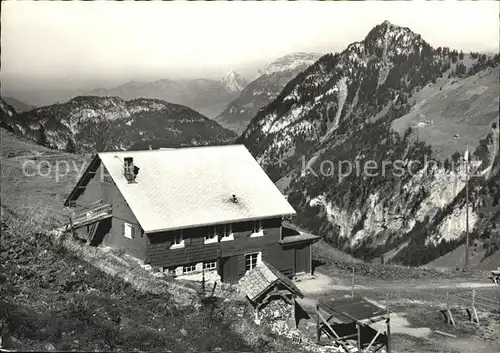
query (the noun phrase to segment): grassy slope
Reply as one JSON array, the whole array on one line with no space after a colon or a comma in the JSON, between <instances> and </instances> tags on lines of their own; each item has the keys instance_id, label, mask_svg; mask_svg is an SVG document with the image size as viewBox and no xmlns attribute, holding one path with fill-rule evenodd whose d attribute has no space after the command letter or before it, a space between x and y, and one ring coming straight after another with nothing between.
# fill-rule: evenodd
<instances>
[{"instance_id":1,"label":"grassy slope","mask_svg":"<svg viewBox=\"0 0 500 353\"><path fill-rule=\"evenodd\" d=\"M494 270L498 268L500 268L500 250L498 250L492 254L478 265L476 267L477 269L486 270Z\"/></svg>"},{"instance_id":2,"label":"grassy slope","mask_svg":"<svg viewBox=\"0 0 500 353\"><path fill-rule=\"evenodd\" d=\"M130 285L121 278L135 278L122 273L130 270L118 261L119 271L100 271L103 264L116 258L111 255L99 261L78 249L79 245L70 239L60 242L46 231L65 222L62 203L79 176L75 169L57 182L54 171L48 176L28 176L22 173L22 165L25 160L47 160L52 168L60 161L75 162L79 167L90 158L54 151L19 138L1 128L1 153L2 227L0 246L0 329L5 348L47 350L54 347L59 350L104 351L208 351L218 347L225 351L305 351L287 339L271 334L262 327L256 327L251 320L254 316L238 317L239 306L237 302L221 302L229 296L224 289L218 300L203 305L199 298L191 303L191 291L183 292L182 285L170 286L172 290L162 290L159 284L153 287ZM144 274L144 283L152 280ZM67 247L68 241L77 246ZM189 301L188 306L179 302ZM184 336L180 329L187 331Z\"/></svg>"},{"instance_id":3,"label":"grassy slope","mask_svg":"<svg viewBox=\"0 0 500 353\"><path fill-rule=\"evenodd\" d=\"M121 279L104 273L54 242L44 234L27 231L21 232L14 226L2 231L2 276L0 292L3 299L0 303L0 320L3 324L4 344L9 345L8 337L13 337L14 344L4 348L33 349L47 350L45 344L49 343L59 350L152 350L171 351L208 350L218 346L224 349L244 349L248 348L241 337L231 332L228 322L214 321L212 325L202 325L208 318L205 311L190 308L180 309L173 305L171 294L146 294L138 291ZM178 332L183 328L189 334L185 337ZM17 339L21 345L15 343Z\"/></svg>"},{"instance_id":4,"label":"grassy slope","mask_svg":"<svg viewBox=\"0 0 500 353\"><path fill-rule=\"evenodd\" d=\"M1 148L1 189L2 213L6 219L12 215L23 213L27 206L36 206L43 219L49 218L54 221L61 222L64 218L63 202L78 179L78 170L85 167L90 160L89 156L75 155L49 149L24 140L5 130L0 128ZM55 165L59 165L59 172L58 172ZM65 162L69 166L67 170Z\"/></svg>"},{"instance_id":5,"label":"grassy slope","mask_svg":"<svg viewBox=\"0 0 500 353\"><path fill-rule=\"evenodd\" d=\"M499 78L499 67L494 68L488 68L473 76L461 79L455 77L449 78L446 72L442 78L438 78L436 84L430 84L414 94L415 104L411 109L410 113L394 121L392 127L402 135L408 126L418 131L418 137L433 147L437 157L441 159L449 158L456 151L464 152L466 142L468 142L472 152L478 146L479 140L491 131L491 125L493 121L498 120L498 111L500 91ZM419 122L428 123L428 125L418 128L416 127ZM456 134L460 135L459 139L452 138Z\"/></svg>"},{"instance_id":6,"label":"grassy slope","mask_svg":"<svg viewBox=\"0 0 500 353\"><path fill-rule=\"evenodd\" d=\"M430 262L427 266L439 268L455 268L457 267L462 268L464 262L465 254L465 245L460 245L459 247L445 255L438 258ZM470 251L469 262L470 266L475 266L479 264L484 256L486 250L479 246L476 247L472 247Z\"/></svg>"}]
</instances>

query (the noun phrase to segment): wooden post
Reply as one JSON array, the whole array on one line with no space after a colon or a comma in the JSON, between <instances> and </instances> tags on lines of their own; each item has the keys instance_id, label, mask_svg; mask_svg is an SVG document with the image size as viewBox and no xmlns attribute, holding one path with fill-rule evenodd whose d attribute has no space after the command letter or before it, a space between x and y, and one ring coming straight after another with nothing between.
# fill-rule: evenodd
<instances>
[{"instance_id":1,"label":"wooden post","mask_svg":"<svg viewBox=\"0 0 500 353\"><path fill-rule=\"evenodd\" d=\"M476 321L476 322L479 326L479 319L477 311L475 307L476 291L476 289L473 289L472 296L472 311L474 316L473 317L471 321L472 322Z\"/></svg>"},{"instance_id":2,"label":"wooden post","mask_svg":"<svg viewBox=\"0 0 500 353\"><path fill-rule=\"evenodd\" d=\"M360 325L357 321L356 323L357 333L357 344L358 352L360 353L362 352L361 341L361 330Z\"/></svg>"},{"instance_id":3,"label":"wooden post","mask_svg":"<svg viewBox=\"0 0 500 353\"><path fill-rule=\"evenodd\" d=\"M449 324L450 322L450 317L449 312L450 314L450 309L448 303L448 298L449 296L447 291L446 293L446 323Z\"/></svg>"},{"instance_id":4,"label":"wooden post","mask_svg":"<svg viewBox=\"0 0 500 353\"><path fill-rule=\"evenodd\" d=\"M469 163L468 158L469 160L468 151L468 145L466 141L467 151L467 159L465 160L466 166L466 181L465 185L466 191L465 190L466 196L466 236L465 255L465 259L464 270L467 271L469 267L469 241L470 243L469 234L469 185L468 187L469 181Z\"/></svg>"},{"instance_id":5,"label":"wooden post","mask_svg":"<svg viewBox=\"0 0 500 353\"><path fill-rule=\"evenodd\" d=\"M380 330L377 330L377 332L375 336L374 336L372 340L369 344L366 349L366 352L369 352L371 347L372 347L373 344L376 340L380 334Z\"/></svg>"},{"instance_id":6,"label":"wooden post","mask_svg":"<svg viewBox=\"0 0 500 353\"><path fill-rule=\"evenodd\" d=\"M317 299L316 306L317 319L316 324L316 343L319 344L320 342L321 331L320 326L319 306L319 303Z\"/></svg>"},{"instance_id":7,"label":"wooden post","mask_svg":"<svg viewBox=\"0 0 500 353\"><path fill-rule=\"evenodd\" d=\"M294 326L294 329L297 329L297 325L296 310L296 299L294 294L292 297L292 314Z\"/></svg>"},{"instance_id":8,"label":"wooden post","mask_svg":"<svg viewBox=\"0 0 500 353\"><path fill-rule=\"evenodd\" d=\"M449 294L447 291L446 296L446 305L447 319L447 323L451 323L454 327L455 325L454 321L449 305Z\"/></svg>"},{"instance_id":9,"label":"wooden post","mask_svg":"<svg viewBox=\"0 0 500 353\"><path fill-rule=\"evenodd\" d=\"M475 304L475 302L476 292L474 288L472 291L472 300L471 307L473 312L474 312ZM474 322L474 318L473 315L470 315L470 321L473 322Z\"/></svg>"},{"instance_id":10,"label":"wooden post","mask_svg":"<svg viewBox=\"0 0 500 353\"><path fill-rule=\"evenodd\" d=\"M387 342L387 353L391 353L391 337L390 320L389 301L389 294L386 294L386 315L387 317L386 322L387 330L386 328Z\"/></svg>"},{"instance_id":11,"label":"wooden post","mask_svg":"<svg viewBox=\"0 0 500 353\"><path fill-rule=\"evenodd\" d=\"M310 255L309 253L310 260L309 258L310 269L309 274L312 276L314 272L313 271L313 267L312 250L312 245L309 245L309 251Z\"/></svg>"},{"instance_id":12,"label":"wooden post","mask_svg":"<svg viewBox=\"0 0 500 353\"><path fill-rule=\"evenodd\" d=\"M333 339L336 343L340 344L346 353L349 353L350 351L349 349L342 339L338 334L323 316L318 311L318 315L320 319L323 323L328 329L328 332L334 336Z\"/></svg>"},{"instance_id":13,"label":"wooden post","mask_svg":"<svg viewBox=\"0 0 500 353\"><path fill-rule=\"evenodd\" d=\"M206 287L205 278L204 263L202 263L202 271L201 288L201 294L202 298L205 297L205 291Z\"/></svg>"},{"instance_id":14,"label":"wooden post","mask_svg":"<svg viewBox=\"0 0 500 353\"><path fill-rule=\"evenodd\" d=\"M352 270L352 281L351 296L354 297L354 292L355 280L354 275L355 277L355 270L353 265Z\"/></svg>"},{"instance_id":15,"label":"wooden post","mask_svg":"<svg viewBox=\"0 0 500 353\"><path fill-rule=\"evenodd\" d=\"M391 353L391 348L392 344L391 339L390 319L390 317L389 316L386 320L387 330L386 335L387 333L387 353Z\"/></svg>"},{"instance_id":16,"label":"wooden post","mask_svg":"<svg viewBox=\"0 0 500 353\"><path fill-rule=\"evenodd\" d=\"M498 292L498 312L500 315L500 289Z\"/></svg>"}]
</instances>

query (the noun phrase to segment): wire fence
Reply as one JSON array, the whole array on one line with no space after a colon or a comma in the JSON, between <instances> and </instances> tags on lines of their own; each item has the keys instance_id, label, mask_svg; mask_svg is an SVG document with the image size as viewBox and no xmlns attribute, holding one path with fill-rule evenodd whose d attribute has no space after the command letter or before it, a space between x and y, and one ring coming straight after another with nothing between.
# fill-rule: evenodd
<instances>
[{"instance_id":1,"label":"wire fence","mask_svg":"<svg viewBox=\"0 0 500 353\"><path fill-rule=\"evenodd\" d=\"M395 291L391 290L355 290L355 295L360 295L365 296L374 300L385 300L387 293L392 301L397 301L401 302L408 301L423 304L429 304L438 307L475 307L480 310L495 312L500 310L500 289L490 288L437 288L433 289L408 289Z\"/></svg>"},{"instance_id":2,"label":"wire fence","mask_svg":"<svg viewBox=\"0 0 500 353\"><path fill-rule=\"evenodd\" d=\"M444 322L448 323L454 326L465 321L475 323L479 326L482 322L482 318L494 314L500 314L500 286L498 287L454 288L399 289L396 291L393 289L359 289L344 295L349 295L361 296L373 301L382 306L386 306L386 299L389 304L389 310L394 311L403 312L410 309L410 305L413 305L428 308L430 313L442 313Z\"/></svg>"}]
</instances>

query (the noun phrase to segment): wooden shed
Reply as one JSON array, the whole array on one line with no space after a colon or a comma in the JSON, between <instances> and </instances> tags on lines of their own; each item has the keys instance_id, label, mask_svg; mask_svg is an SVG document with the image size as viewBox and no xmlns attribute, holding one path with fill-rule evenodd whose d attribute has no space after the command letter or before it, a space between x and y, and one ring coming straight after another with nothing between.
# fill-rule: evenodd
<instances>
[{"instance_id":1,"label":"wooden shed","mask_svg":"<svg viewBox=\"0 0 500 353\"><path fill-rule=\"evenodd\" d=\"M304 297L302 293L292 281L268 263L263 261L254 268L246 273L239 281L241 288L254 308L256 319L259 319L260 310L274 300L281 300L291 306L291 317L293 318L295 328L297 323L297 309L298 305L296 301L297 297L302 298Z\"/></svg>"}]
</instances>

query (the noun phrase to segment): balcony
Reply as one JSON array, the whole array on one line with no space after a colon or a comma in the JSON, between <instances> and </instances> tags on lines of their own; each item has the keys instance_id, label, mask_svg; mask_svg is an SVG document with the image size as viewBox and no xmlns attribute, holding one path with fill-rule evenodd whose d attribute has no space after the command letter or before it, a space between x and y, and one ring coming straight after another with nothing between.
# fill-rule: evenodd
<instances>
[{"instance_id":1,"label":"balcony","mask_svg":"<svg viewBox=\"0 0 500 353\"><path fill-rule=\"evenodd\" d=\"M69 225L70 229L76 229L96 222L107 218L112 217L112 206L109 204L103 204L99 203L97 204L89 204L83 211L81 210L70 217L70 221Z\"/></svg>"}]
</instances>

